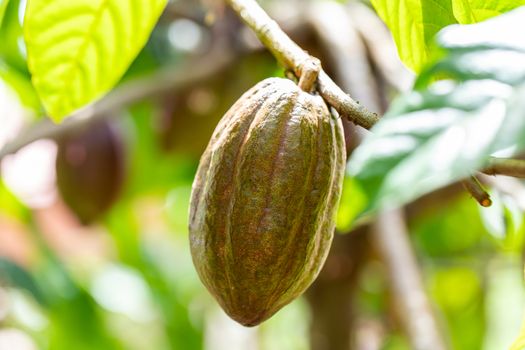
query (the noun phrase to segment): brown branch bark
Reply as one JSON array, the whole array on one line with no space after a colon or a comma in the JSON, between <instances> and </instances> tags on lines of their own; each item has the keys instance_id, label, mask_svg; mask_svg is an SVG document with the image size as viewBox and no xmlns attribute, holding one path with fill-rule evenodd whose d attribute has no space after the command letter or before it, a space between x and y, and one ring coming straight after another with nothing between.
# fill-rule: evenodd
<instances>
[{"instance_id":1,"label":"brown branch bark","mask_svg":"<svg viewBox=\"0 0 525 350\"><path fill-rule=\"evenodd\" d=\"M481 171L488 175L503 175L515 177L520 178L525 178L525 160L520 159L516 159L498 158L493 157L489 159L488 166Z\"/></svg>"},{"instance_id":2,"label":"brown branch bark","mask_svg":"<svg viewBox=\"0 0 525 350\"><path fill-rule=\"evenodd\" d=\"M387 265L389 278L392 282L395 300L399 307L407 337L416 350L432 350L445 349L445 343L435 320L423 287L416 260L410 246L407 234L398 212L381 215L373 227L382 229L380 233L375 230L374 240L378 248L378 252ZM361 29L362 35L358 35L360 22L355 21L341 5L329 3L319 3L311 8L309 21L328 50L341 85L354 96L358 96L372 108L381 112L382 107L380 95L385 93L379 88L370 67L370 54L361 40L367 33ZM355 321L352 313L352 296L355 286L348 287L338 294L328 295L330 285L322 279L331 261L327 259L327 265L314 285L309 299L313 309L314 318L312 328L312 349L348 349L348 340L355 333L350 330ZM346 248L350 254L347 264L361 266L355 258L355 249ZM382 42L389 40L387 31L374 31L375 38ZM361 254L369 249L354 239L352 243ZM338 303L329 300L338 298L339 308L333 305ZM326 301L318 300L325 295L330 299ZM398 220L390 222L390 216ZM350 237L358 233L353 231ZM333 25L334 20L340 25ZM434 346L426 346L433 342ZM373 47L367 47L371 52ZM332 337L338 341L331 341ZM378 69L383 70L381 65Z\"/></svg>"},{"instance_id":3,"label":"brown branch bark","mask_svg":"<svg viewBox=\"0 0 525 350\"><path fill-rule=\"evenodd\" d=\"M472 176L471 177L462 181L462 184L464 187L480 205L484 207L488 207L492 205L492 201L489 194L483 187L476 177Z\"/></svg>"},{"instance_id":4,"label":"brown branch bark","mask_svg":"<svg viewBox=\"0 0 525 350\"><path fill-rule=\"evenodd\" d=\"M342 4L335 2L315 2L309 6L305 16L306 20L314 30L316 37L318 37L328 57L322 59L329 64L333 65L332 73L338 85L362 103L373 110L380 112L382 111L380 92L377 80L372 70L370 58L366 47L355 23L352 19L347 8Z\"/></svg>"},{"instance_id":5,"label":"brown branch bark","mask_svg":"<svg viewBox=\"0 0 525 350\"><path fill-rule=\"evenodd\" d=\"M410 243L407 230L402 213L398 210L380 213L372 227L374 242L388 270L391 285L402 323L411 343L411 348L415 350L442 350L447 349L446 342L441 334L440 329L425 291L416 257Z\"/></svg>"},{"instance_id":6,"label":"brown branch bark","mask_svg":"<svg viewBox=\"0 0 525 350\"><path fill-rule=\"evenodd\" d=\"M271 19L255 0L226 0L231 7L250 28L254 31L261 41L284 67L288 69L293 70L296 76L300 78L303 65L310 60L310 55L304 51L293 41L284 32L275 21ZM343 92L323 70L321 70L318 79L318 90L325 101L337 110L340 115L369 130L379 119L378 115L369 111L354 100L350 96Z\"/></svg>"},{"instance_id":7,"label":"brown branch bark","mask_svg":"<svg viewBox=\"0 0 525 350\"><path fill-rule=\"evenodd\" d=\"M12 154L29 144L37 140L47 138L53 138L90 123L100 118L106 118L111 112L122 108L139 100L177 88L210 76L218 72L233 62L233 57L225 50L218 49L201 59L188 63L177 68L167 67L149 76L128 82L118 87L101 100L83 109L73 113L61 125L55 125L48 120L44 120L35 124L22 131L20 135L0 149L0 161L7 155ZM324 96L340 113L352 119L351 115L358 113L356 123L368 128L375 122L367 119L360 122L359 114L362 109L366 115L370 115L377 120L378 116L367 111L340 90L330 79L318 78L319 87L325 86L324 90L329 89ZM298 50L290 57L296 57L297 52L303 58L311 58L286 36L274 21L271 22L288 42ZM269 18L264 11L260 9L266 18ZM327 75L322 70L321 75ZM330 88L332 83L336 88ZM289 57L285 55L281 57Z\"/></svg>"}]
</instances>

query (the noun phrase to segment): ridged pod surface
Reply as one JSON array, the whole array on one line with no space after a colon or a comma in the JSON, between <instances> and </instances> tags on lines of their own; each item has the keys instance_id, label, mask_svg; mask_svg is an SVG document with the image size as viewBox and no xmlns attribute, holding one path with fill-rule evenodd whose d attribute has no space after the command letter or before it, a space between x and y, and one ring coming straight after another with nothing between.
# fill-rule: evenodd
<instances>
[{"instance_id":1,"label":"ridged pod surface","mask_svg":"<svg viewBox=\"0 0 525 350\"><path fill-rule=\"evenodd\" d=\"M201 159L193 186L190 207L190 243L193 260L201 280L223 308L233 319L246 326L254 326L271 317L274 313L300 295L314 280L322 266L329 250L334 230L334 217L340 196L346 158L341 121L331 115L321 97L304 92L289 79L269 78L259 83L245 93L221 119Z\"/></svg>"}]
</instances>

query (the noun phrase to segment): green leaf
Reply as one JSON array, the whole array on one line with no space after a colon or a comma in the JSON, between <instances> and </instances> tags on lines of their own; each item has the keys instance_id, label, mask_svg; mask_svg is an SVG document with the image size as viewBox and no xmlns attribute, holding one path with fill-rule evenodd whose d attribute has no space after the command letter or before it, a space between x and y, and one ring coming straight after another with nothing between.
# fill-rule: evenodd
<instances>
[{"instance_id":1,"label":"green leaf","mask_svg":"<svg viewBox=\"0 0 525 350\"><path fill-rule=\"evenodd\" d=\"M385 0L370 0L379 15L387 25L391 31L397 46L400 58L406 65L417 73L421 71L430 58L430 50L433 38L437 32L446 26L456 23L467 24L479 22L506 12L525 4L525 0L503 0L497 1L475 0L456 0L448 1L426 0L399 0L395 1Z\"/></svg>"},{"instance_id":2,"label":"green leaf","mask_svg":"<svg viewBox=\"0 0 525 350\"><path fill-rule=\"evenodd\" d=\"M496 1L478 0L452 0L455 19L461 24L470 24L480 22L510 11L520 6L525 5L525 0L500 0Z\"/></svg>"},{"instance_id":3,"label":"green leaf","mask_svg":"<svg viewBox=\"0 0 525 350\"><path fill-rule=\"evenodd\" d=\"M168 0L56 0L52 1L42 0L28 0L24 26L24 34L28 55L28 63L34 85L49 115L58 122L75 110L97 99L114 87L145 44L167 1Z\"/></svg>"},{"instance_id":4,"label":"green leaf","mask_svg":"<svg viewBox=\"0 0 525 350\"><path fill-rule=\"evenodd\" d=\"M0 59L6 63L6 64L20 72L20 74L27 75L29 79L29 73L27 68L25 50L26 52L25 44L22 39L23 38L22 27L20 21L20 14L23 10L21 0L10 0L6 6L4 16L0 28Z\"/></svg>"},{"instance_id":5,"label":"green leaf","mask_svg":"<svg viewBox=\"0 0 525 350\"><path fill-rule=\"evenodd\" d=\"M19 201L7 188L4 184L0 178L0 214L6 215L12 218L18 219L23 222L26 221L29 215L29 210L25 207Z\"/></svg>"},{"instance_id":6,"label":"green leaf","mask_svg":"<svg viewBox=\"0 0 525 350\"><path fill-rule=\"evenodd\" d=\"M481 219L486 229L497 241L503 249L510 251L522 252L525 229L523 224L524 218L524 213L514 198L506 194L493 191L491 194L492 204L489 208L485 208L478 206Z\"/></svg>"},{"instance_id":7,"label":"green leaf","mask_svg":"<svg viewBox=\"0 0 525 350\"><path fill-rule=\"evenodd\" d=\"M42 292L38 286L30 273L21 267L14 263L6 259L0 258L0 283L6 283L13 287L24 289L30 293L39 303L44 304L45 302Z\"/></svg>"},{"instance_id":8,"label":"green leaf","mask_svg":"<svg viewBox=\"0 0 525 350\"><path fill-rule=\"evenodd\" d=\"M8 4L9 2L9 0L0 0L0 27L2 24L3 18Z\"/></svg>"},{"instance_id":9,"label":"green leaf","mask_svg":"<svg viewBox=\"0 0 525 350\"><path fill-rule=\"evenodd\" d=\"M397 100L382 120L372 129L372 133L356 151L349 162L349 174L355 177L370 199L369 210L381 207L391 207L406 203L426 193L467 176L484 165L489 155L511 147L515 152L525 147L525 64L525 44L520 36L525 30L525 7L489 21L469 26L452 26L440 33L438 42L445 55L443 59L437 61L422 74L416 84L421 90L412 92ZM449 80L432 83L436 76L450 76Z\"/></svg>"},{"instance_id":10,"label":"green leaf","mask_svg":"<svg viewBox=\"0 0 525 350\"><path fill-rule=\"evenodd\" d=\"M429 58L429 46L437 32L444 27L457 22L453 15L452 5L450 1L422 0L372 0L371 2L379 15L388 26L396 43L401 60L410 68L416 72L420 71Z\"/></svg>"},{"instance_id":11,"label":"green leaf","mask_svg":"<svg viewBox=\"0 0 525 350\"><path fill-rule=\"evenodd\" d=\"M336 217L336 226L338 231L342 233L350 232L354 222L360 213L366 206L367 201L366 194L359 188L359 184L352 178L347 176L344 180L341 198Z\"/></svg>"},{"instance_id":12,"label":"green leaf","mask_svg":"<svg viewBox=\"0 0 525 350\"><path fill-rule=\"evenodd\" d=\"M439 309L439 314L446 322L448 329L449 349L482 349L484 344L483 339L486 333L487 322L485 314L484 285L483 275L473 265L464 262L470 260L468 256L454 258L447 256L447 263L438 264L435 260L428 264L433 267L426 271L426 279L429 283L428 289L433 302Z\"/></svg>"},{"instance_id":13,"label":"green leaf","mask_svg":"<svg viewBox=\"0 0 525 350\"><path fill-rule=\"evenodd\" d=\"M478 214L478 207L466 192L442 206L432 206L428 212L418 216L411 223L409 229L414 238L417 249L422 255L430 258L439 260L454 257L466 256L475 252L479 253L482 246L482 240L483 236L488 234Z\"/></svg>"},{"instance_id":14,"label":"green leaf","mask_svg":"<svg viewBox=\"0 0 525 350\"><path fill-rule=\"evenodd\" d=\"M0 60L0 79L5 83L15 92L16 92L20 101L24 106L32 109L36 111L40 111L41 107L40 101L32 84L29 77L21 73L16 69L6 64Z\"/></svg>"}]
</instances>

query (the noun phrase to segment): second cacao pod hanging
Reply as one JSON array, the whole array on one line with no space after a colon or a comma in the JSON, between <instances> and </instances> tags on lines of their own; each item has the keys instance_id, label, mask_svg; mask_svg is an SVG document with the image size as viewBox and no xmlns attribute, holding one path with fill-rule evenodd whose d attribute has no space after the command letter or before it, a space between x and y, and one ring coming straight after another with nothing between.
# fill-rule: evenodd
<instances>
[{"instance_id":1,"label":"second cacao pod hanging","mask_svg":"<svg viewBox=\"0 0 525 350\"><path fill-rule=\"evenodd\" d=\"M318 274L328 253L334 230L334 217L340 196L346 159L343 132L340 119L334 117L321 97L304 91L289 79L269 78L259 83L244 94L220 121L201 160L193 186L190 208L190 243L193 260L201 280L223 308L233 319L246 326L254 326L265 320L305 291Z\"/></svg>"},{"instance_id":2,"label":"second cacao pod hanging","mask_svg":"<svg viewBox=\"0 0 525 350\"><path fill-rule=\"evenodd\" d=\"M67 134L57 139L58 150L56 162L57 186L62 198L82 224L88 225L95 221L105 214L118 198L126 175L125 162L125 150L123 137L112 124L104 119L86 127Z\"/></svg>"}]
</instances>

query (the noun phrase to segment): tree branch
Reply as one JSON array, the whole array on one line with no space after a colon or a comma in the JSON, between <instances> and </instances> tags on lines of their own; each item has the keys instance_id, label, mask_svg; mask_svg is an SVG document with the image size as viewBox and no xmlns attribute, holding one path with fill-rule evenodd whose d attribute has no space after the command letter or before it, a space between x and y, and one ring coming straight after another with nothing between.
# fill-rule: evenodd
<instances>
[{"instance_id":1,"label":"tree branch","mask_svg":"<svg viewBox=\"0 0 525 350\"><path fill-rule=\"evenodd\" d=\"M0 161L7 155L15 153L25 146L40 139L53 138L93 122L101 118L107 118L113 112L144 98L158 95L163 93L204 79L219 72L233 62L233 56L223 50L215 50L202 59L183 64L175 68L171 67L164 68L148 76L136 79L123 84L111 92L105 97L92 105L73 113L62 124L56 125L46 119L31 126L12 141L7 143L0 151Z\"/></svg>"},{"instance_id":2,"label":"tree branch","mask_svg":"<svg viewBox=\"0 0 525 350\"><path fill-rule=\"evenodd\" d=\"M388 270L393 293L396 301L400 317L411 344L411 348L415 350L446 350L446 343L442 336L424 288L416 257L410 243L402 212L398 210L386 212L380 213L372 227L372 231L374 235L374 242L380 253L385 265Z\"/></svg>"},{"instance_id":3,"label":"tree branch","mask_svg":"<svg viewBox=\"0 0 525 350\"><path fill-rule=\"evenodd\" d=\"M293 70L297 77L301 76L303 65L310 60L310 55L304 51L293 41L285 34L275 21L271 19L255 0L226 0L231 7L250 28L254 31L261 41L272 53L275 57L285 68ZM379 120L379 116L375 113L369 111L341 90L325 72L321 70L318 77L318 91L325 100L329 104L337 110L341 116L345 117L356 124L369 129Z\"/></svg>"},{"instance_id":4,"label":"tree branch","mask_svg":"<svg viewBox=\"0 0 525 350\"><path fill-rule=\"evenodd\" d=\"M388 270L388 275L391 282L395 302L399 307L403 327L413 349L420 350L444 350L446 347L425 292L415 256L411 248L401 212L396 211L380 215L373 225L373 237L376 246ZM310 20L318 35L330 52L335 66L334 70L341 79L341 84L353 94L367 100L367 105L376 110L381 111L381 101L385 91L379 89L374 78L366 50L356 29L357 23L348 17L343 30L331 24L336 19L340 22L341 16L346 16L346 9L341 6L329 3L319 3L313 7ZM379 31L375 38L381 38L380 42L384 43L387 39L388 33ZM351 298L351 294L347 291L343 304ZM357 256L347 248L352 258L352 263L356 264L353 259ZM323 13L321 22L315 19L320 17L314 13ZM356 237L357 232L352 232L351 237ZM324 269L328 269L328 259ZM364 247L359 247L361 253ZM329 335L331 330L325 330ZM380 66L380 70L385 68Z\"/></svg>"},{"instance_id":5,"label":"tree branch","mask_svg":"<svg viewBox=\"0 0 525 350\"><path fill-rule=\"evenodd\" d=\"M492 201L489 194L487 192L483 187L476 177L472 176L470 178L466 179L461 182L464 187L480 205L484 207L488 207L492 205Z\"/></svg>"},{"instance_id":6,"label":"tree branch","mask_svg":"<svg viewBox=\"0 0 525 350\"><path fill-rule=\"evenodd\" d=\"M488 166L481 171L488 175L503 175L515 177L520 178L525 178L525 160L518 159L514 159L498 158L493 157L489 159Z\"/></svg>"},{"instance_id":7,"label":"tree branch","mask_svg":"<svg viewBox=\"0 0 525 350\"><path fill-rule=\"evenodd\" d=\"M220 71L233 61L231 54L223 50L217 49L202 59L188 63L177 68L169 67L164 68L148 76L125 83L118 87L96 103L73 113L61 125L55 125L48 120L44 120L33 125L22 131L18 137L4 145L0 150L0 161L7 155L15 153L25 146L37 140L45 138L53 138L90 123L100 118L106 118L113 112L136 101L206 78ZM301 76L302 65L310 60L310 56L296 45L262 9L253 0L228 0L234 9L240 14L246 23L255 25L256 31L263 43L285 67L292 69L297 76ZM343 116L348 117L351 121L368 129L379 120L377 114L369 112L348 96L321 70L318 80L318 87L325 100L337 110Z\"/></svg>"},{"instance_id":8,"label":"tree branch","mask_svg":"<svg viewBox=\"0 0 525 350\"><path fill-rule=\"evenodd\" d=\"M332 71L340 87L369 108L378 112L382 112L381 95L382 91L378 88L378 83L373 71L367 49L356 25L352 19L346 6L335 2L321 2L315 2L309 7L305 17L315 33L328 57L323 58L324 62L331 64Z\"/></svg>"},{"instance_id":9,"label":"tree branch","mask_svg":"<svg viewBox=\"0 0 525 350\"><path fill-rule=\"evenodd\" d=\"M310 350L348 350L357 348L352 344L357 335L356 316L358 312L355 301L355 297L358 293L359 278L370 254L370 242L366 227L343 234L335 233L328 257L318 277L305 294L311 309L312 317L310 328Z\"/></svg>"}]
</instances>

